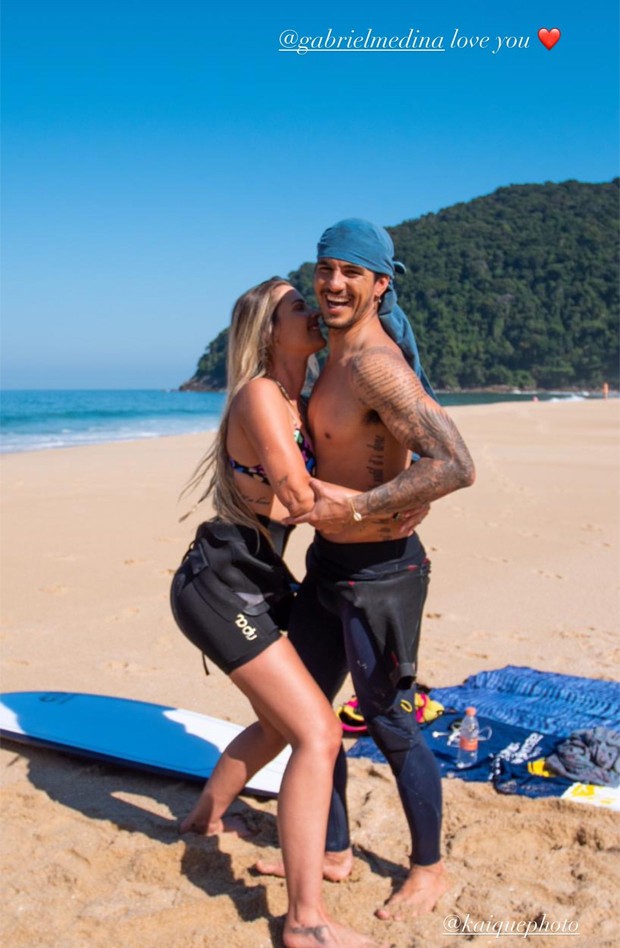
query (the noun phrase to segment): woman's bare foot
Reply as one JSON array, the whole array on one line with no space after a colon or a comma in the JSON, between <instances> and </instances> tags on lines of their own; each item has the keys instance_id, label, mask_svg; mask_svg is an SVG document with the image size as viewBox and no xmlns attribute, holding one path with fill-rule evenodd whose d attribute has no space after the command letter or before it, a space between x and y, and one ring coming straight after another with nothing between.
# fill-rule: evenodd
<instances>
[{"instance_id":1,"label":"woman's bare foot","mask_svg":"<svg viewBox=\"0 0 620 948\"><path fill-rule=\"evenodd\" d=\"M288 948L331 948L379 948L376 942L370 938L332 921L323 921L315 925L302 925L287 918L283 934L283 944Z\"/></svg>"},{"instance_id":2,"label":"woman's bare foot","mask_svg":"<svg viewBox=\"0 0 620 948\"><path fill-rule=\"evenodd\" d=\"M324 856L323 877L326 881L337 882L343 881L350 875L353 865L353 859L352 848L339 852L326 852ZM271 862L264 860L258 860L254 867L257 872L263 875L269 875L284 878L285 872L283 861Z\"/></svg>"},{"instance_id":3,"label":"woman's bare foot","mask_svg":"<svg viewBox=\"0 0 620 948\"><path fill-rule=\"evenodd\" d=\"M399 891L392 896L383 907L376 911L376 916L383 920L401 920L429 913L433 910L439 899L448 887L447 875L441 862L430 866L413 866L407 879Z\"/></svg>"},{"instance_id":4,"label":"woman's bare foot","mask_svg":"<svg viewBox=\"0 0 620 948\"><path fill-rule=\"evenodd\" d=\"M242 817L236 816L225 817L221 819L207 821L202 817L193 811L180 823L179 830L181 834L192 832L205 836L214 835L219 835L223 833L231 833L236 835L241 838L246 838L256 834L247 826Z\"/></svg>"}]
</instances>

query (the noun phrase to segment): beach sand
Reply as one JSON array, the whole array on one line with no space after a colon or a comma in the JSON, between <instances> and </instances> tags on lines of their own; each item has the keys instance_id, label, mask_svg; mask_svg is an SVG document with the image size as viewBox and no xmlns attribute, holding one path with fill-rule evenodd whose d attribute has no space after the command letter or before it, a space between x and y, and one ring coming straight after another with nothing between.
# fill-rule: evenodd
<instances>
[{"instance_id":1,"label":"beach sand","mask_svg":"<svg viewBox=\"0 0 620 948\"><path fill-rule=\"evenodd\" d=\"M616 678L620 661L618 577L619 401L574 403L508 403L450 410L474 455L478 476L475 487L438 501L419 531L434 564L420 655L420 679L429 686L455 685L474 672L513 664L597 678ZM246 724L252 720L251 708L217 668L205 678L198 652L177 631L168 608L168 584L199 519L197 513L181 524L177 517L192 504L177 504L177 494L205 447L206 438L194 435L2 457L2 690L93 691L183 707ZM284 882L253 875L254 859L276 852L275 802L242 797L234 807L250 818L258 834L250 840L178 836L177 821L188 812L199 788L194 784L151 776L6 742L1 752L3 906L0 935L10 948L101 946L253 948L280 944L281 917L286 905ZM616 900L620 885L620 815L563 800L500 796L490 786L445 779L444 851L452 885L431 917L383 924L372 915L405 874L408 858L407 831L388 767L357 759L350 763L349 799L356 859L352 879L340 885L325 884L325 899L334 916L396 948L455 945L467 939L448 932L455 913L479 927L539 921L578 928L582 946L617 945ZM292 537L289 561L299 576L311 532L303 527ZM498 943L492 936L469 935L478 944ZM536 937L536 945L552 943L549 935Z\"/></svg>"}]
</instances>

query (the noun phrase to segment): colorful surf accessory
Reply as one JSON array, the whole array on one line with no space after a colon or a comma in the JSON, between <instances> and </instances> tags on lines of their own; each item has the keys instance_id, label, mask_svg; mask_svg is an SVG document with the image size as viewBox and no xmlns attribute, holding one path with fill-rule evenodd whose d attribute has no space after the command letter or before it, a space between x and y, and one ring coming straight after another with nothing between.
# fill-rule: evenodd
<instances>
[{"instance_id":1,"label":"colorful surf accessory","mask_svg":"<svg viewBox=\"0 0 620 948\"><path fill-rule=\"evenodd\" d=\"M341 722L343 732L359 735L367 734L367 729L364 717L359 708L359 703L357 697L353 696L337 709L336 713Z\"/></svg>"},{"instance_id":2,"label":"colorful surf accessory","mask_svg":"<svg viewBox=\"0 0 620 948\"><path fill-rule=\"evenodd\" d=\"M343 732L361 735L368 733L364 717L360 709L358 700L355 695L337 709L336 713L341 721ZM441 715L445 710L442 704L430 698L426 692L415 692L415 709L416 719L419 724L429 723ZM413 711L409 702L401 701L401 707L406 711Z\"/></svg>"}]
</instances>

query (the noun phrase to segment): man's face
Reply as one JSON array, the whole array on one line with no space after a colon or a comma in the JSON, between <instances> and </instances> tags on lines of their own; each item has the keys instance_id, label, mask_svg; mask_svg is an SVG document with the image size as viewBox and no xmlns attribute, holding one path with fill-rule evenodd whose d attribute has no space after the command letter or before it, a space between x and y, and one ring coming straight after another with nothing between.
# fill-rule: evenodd
<instances>
[{"instance_id":1,"label":"man's face","mask_svg":"<svg viewBox=\"0 0 620 948\"><path fill-rule=\"evenodd\" d=\"M317 263L314 274L314 289L324 322L330 329L345 330L359 322L365 317L376 315L378 302L389 285L389 277L385 275L377 275L370 270L349 262L330 258L321 258Z\"/></svg>"}]
</instances>

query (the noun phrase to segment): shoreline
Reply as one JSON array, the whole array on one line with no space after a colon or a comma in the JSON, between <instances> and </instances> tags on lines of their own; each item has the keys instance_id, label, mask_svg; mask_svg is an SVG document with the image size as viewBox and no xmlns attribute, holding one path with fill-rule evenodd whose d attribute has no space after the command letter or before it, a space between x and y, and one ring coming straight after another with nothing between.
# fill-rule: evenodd
<instances>
[{"instance_id":1,"label":"shoreline","mask_svg":"<svg viewBox=\"0 0 620 948\"><path fill-rule=\"evenodd\" d=\"M120 416L118 425L93 435L93 425L92 412L86 415L77 428L63 427L50 431L43 428L25 433L7 432L7 424L0 432L0 457L42 451L51 452L68 448L94 446L99 444L130 443L134 441L147 441L163 438L193 436L203 434L212 435L217 429L223 403L204 407L203 413L196 411L195 420L188 427L188 418L177 417L168 404L159 406L159 410L142 415L136 407L134 416L129 422ZM480 405L526 404L530 401L544 403L555 402L571 404L584 402L613 401L620 397L612 392L606 399L602 394L551 390L544 392L506 392L473 389L460 391L437 391L440 402L448 411ZM83 394L122 395L169 395L182 394L177 391L129 390L83 390ZM41 389L28 392L35 395L78 394L80 390L66 391ZM151 431L145 430L155 419L160 430ZM224 394L205 391L189 394L218 395ZM41 425L47 425L47 417L44 412L41 416ZM127 423L135 425L135 431L127 431ZM71 404L70 413L72 419L77 408Z\"/></svg>"},{"instance_id":2,"label":"shoreline","mask_svg":"<svg viewBox=\"0 0 620 948\"><path fill-rule=\"evenodd\" d=\"M438 394L462 394L475 393L527 395L540 394L585 394L590 397L603 397L603 390L599 385L593 386L586 385L548 389L543 388L521 389L507 385L499 385L483 388L434 388ZM227 388L187 388L180 386L174 388L157 386L153 387L131 387L115 388L107 386L93 388L82 387L76 388L40 388L20 387L0 388L0 396L5 393L64 392L129 392L153 392L165 394L176 393L199 393L226 394ZM620 388L609 388L609 397L620 397Z\"/></svg>"},{"instance_id":3,"label":"shoreline","mask_svg":"<svg viewBox=\"0 0 620 948\"><path fill-rule=\"evenodd\" d=\"M484 388L434 388L435 392L440 395L493 394L523 396L544 394L542 395L582 394L590 398L620 397L620 388L610 388L606 396L600 386L590 386L586 385L555 389L534 388L530 389L519 389L512 386L497 385ZM198 387L182 385L172 391L195 393L205 393L226 394L227 388L216 388Z\"/></svg>"}]
</instances>

